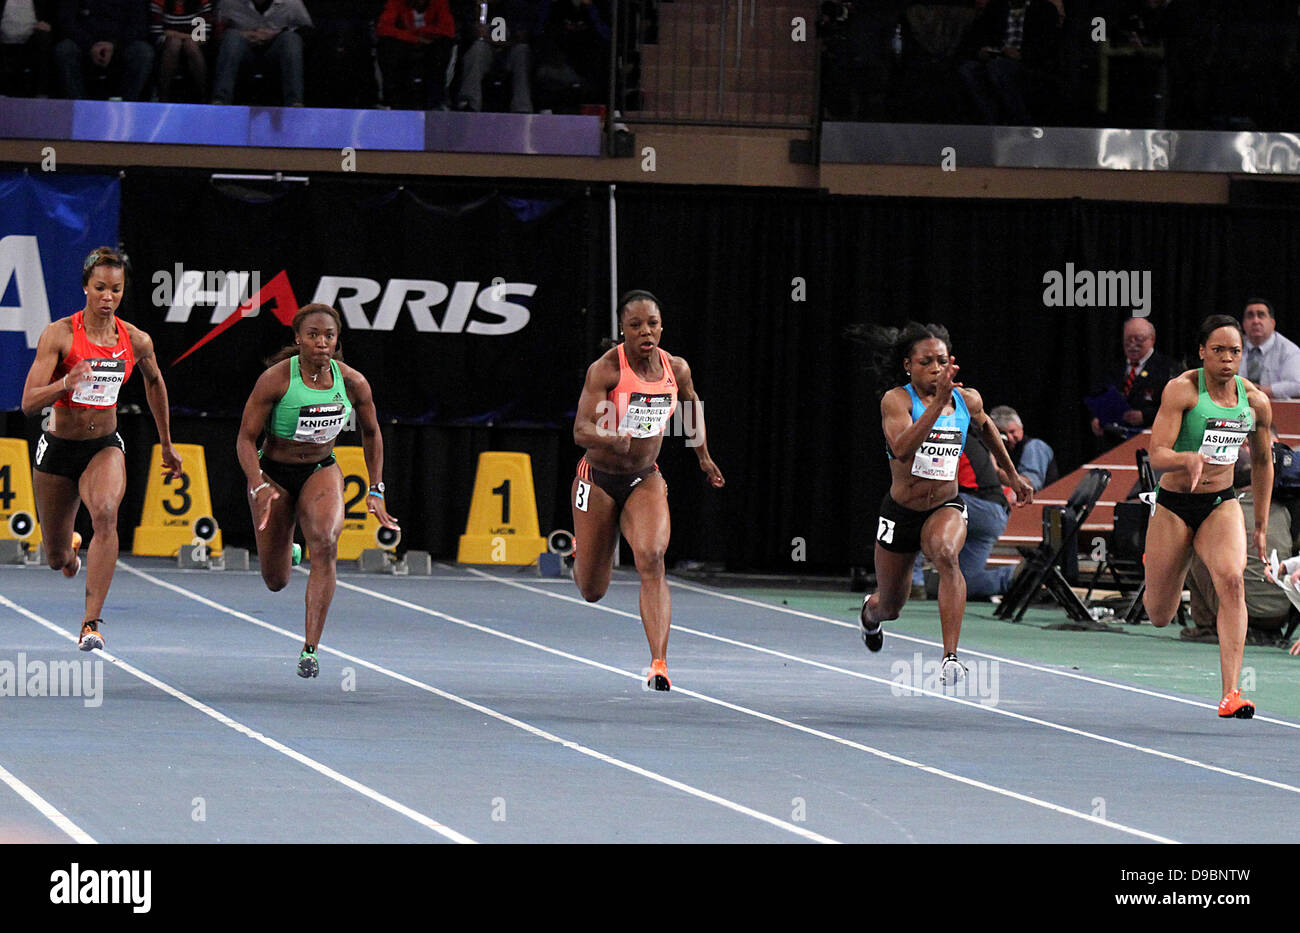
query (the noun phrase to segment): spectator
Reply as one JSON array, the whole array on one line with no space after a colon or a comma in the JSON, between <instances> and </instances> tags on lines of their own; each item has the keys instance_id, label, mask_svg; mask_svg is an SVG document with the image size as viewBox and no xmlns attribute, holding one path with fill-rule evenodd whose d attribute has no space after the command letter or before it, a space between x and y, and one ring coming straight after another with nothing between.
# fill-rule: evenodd
<instances>
[{"instance_id":1,"label":"spectator","mask_svg":"<svg viewBox=\"0 0 1300 933\"><path fill-rule=\"evenodd\" d=\"M888 100L891 83L902 48L901 18L908 0L825 0L822 4L818 20L818 35L822 42L822 76L823 102L828 120L846 120L889 121L891 117Z\"/></svg>"},{"instance_id":2,"label":"spectator","mask_svg":"<svg viewBox=\"0 0 1300 933\"><path fill-rule=\"evenodd\" d=\"M1022 420L1016 411L1009 406L998 406L989 413L991 418L1003 436L1005 445L1019 473L1029 481L1036 492L1058 479L1060 475L1053 449L1041 439L1026 437Z\"/></svg>"},{"instance_id":3,"label":"spectator","mask_svg":"<svg viewBox=\"0 0 1300 933\"><path fill-rule=\"evenodd\" d=\"M207 99L207 62L204 53L213 28L213 6L211 0L151 0L151 36L158 51L159 63L159 99L165 101L173 99L173 84L180 74L182 65L186 68L195 88L195 100L202 101Z\"/></svg>"},{"instance_id":4,"label":"spectator","mask_svg":"<svg viewBox=\"0 0 1300 933\"><path fill-rule=\"evenodd\" d=\"M220 0L218 23L222 33L217 61L213 92L213 104L228 104L232 102L241 73L252 65L271 68L279 75L283 106L301 107L304 102L303 37L300 31L312 27L312 21L301 0Z\"/></svg>"},{"instance_id":5,"label":"spectator","mask_svg":"<svg viewBox=\"0 0 1300 933\"><path fill-rule=\"evenodd\" d=\"M385 5L384 0L303 0L314 27L305 54L307 106L371 109L379 102L379 91L375 73L376 19Z\"/></svg>"},{"instance_id":6,"label":"spectator","mask_svg":"<svg viewBox=\"0 0 1300 933\"><path fill-rule=\"evenodd\" d=\"M1209 105L1210 77L1207 65L1213 44L1214 27L1195 0L1122 0L1110 17L1111 48L1103 54L1110 54L1111 125L1186 128L1204 121Z\"/></svg>"},{"instance_id":7,"label":"spectator","mask_svg":"<svg viewBox=\"0 0 1300 933\"><path fill-rule=\"evenodd\" d=\"M1241 374L1260 388L1269 398L1287 399L1300 397L1300 347L1276 331L1276 319L1272 304L1263 298L1248 298L1243 313L1242 321L1245 338Z\"/></svg>"},{"instance_id":8,"label":"spectator","mask_svg":"<svg viewBox=\"0 0 1300 933\"><path fill-rule=\"evenodd\" d=\"M989 0L972 25L967 41L968 57L959 67L959 74L971 97L981 122L986 124L1028 125L1033 122L1032 111L1045 109L1042 104L1030 105L1048 98L1059 86L1060 38L1060 11L1050 0Z\"/></svg>"},{"instance_id":9,"label":"spectator","mask_svg":"<svg viewBox=\"0 0 1300 933\"><path fill-rule=\"evenodd\" d=\"M75 99L85 98L87 67L95 77L104 77L108 96L134 101L145 100L154 60L153 48L149 45L149 8L143 0L60 0L58 9L60 41L54 46L54 59L64 96Z\"/></svg>"},{"instance_id":10,"label":"spectator","mask_svg":"<svg viewBox=\"0 0 1300 933\"><path fill-rule=\"evenodd\" d=\"M488 0L462 5L461 31L469 43L463 50L463 61L457 109L476 112L483 109L483 84L493 69L501 70L509 75L511 83L510 111L518 113L533 113L531 83L532 57L530 44L536 30L535 5L527 0Z\"/></svg>"},{"instance_id":11,"label":"spectator","mask_svg":"<svg viewBox=\"0 0 1300 933\"><path fill-rule=\"evenodd\" d=\"M50 67L55 6L54 0L0 0L0 95L30 97L48 97L50 92Z\"/></svg>"},{"instance_id":12,"label":"spectator","mask_svg":"<svg viewBox=\"0 0 1300 933\"><path fill-rule=\"evenodd\" d=\"M1003 490L1003 478L992 457L974 431L967 435L966 445L958 464L959 496L967 508L967 530L965 543L958 557L968 599L983 599L1007 593L1016 568L1010 565L989 570L988 560L1009 519L1010 506ZM921 568L923 556L919 554L913 575L913 594L919 596L917 587L923 583ZM927 598L937 598L937 591L926 593Z\"/></svg>"},{"instance_id":13,"label":"spectator","mask_svg":"<svg viewBox=\"0 0 1300 933\"><path fill-rule=\"evenodd\" d=\"M379 62L383 78L385 103L396 109L447 109L446 96L447 73L451 60L456 28L448 0L387 0L376 28Z\"/></svg>"},{"instance_id":14,"label":"spectator","mask_svg":"<svg viewBox=\"0 0 1300 933\"><path fill-rule=\"evenodd\" d=\"M600 103L607 98L610 27L607 0L542 0L539 10L540 35L536 41L535 56L537 63L535 79L538 93L548 97L553 108Z\"/></svg>"},{"instance_id":15,"label":"spectator","mask_svg":"<svg viewBox=\"0 0 1300 933\"><path fill-rule=\"evenodd\" d=\"M1100 417L1094 417L1091 423L1092 433L1099 438L1105 437L1114 442L1121 441L1138 433L1151 425L1159 408L1161 395L1167 382L1176 375L1173 362L1154 349L1156 334L1154 326L1145 318L1130 318L1124 323L1123 332L1124 364L1113 373L1109 386L1118 392L1127 408L1112 417L1106 412L1107 421L1103 423Z\"/></svg>"}]
</instances>

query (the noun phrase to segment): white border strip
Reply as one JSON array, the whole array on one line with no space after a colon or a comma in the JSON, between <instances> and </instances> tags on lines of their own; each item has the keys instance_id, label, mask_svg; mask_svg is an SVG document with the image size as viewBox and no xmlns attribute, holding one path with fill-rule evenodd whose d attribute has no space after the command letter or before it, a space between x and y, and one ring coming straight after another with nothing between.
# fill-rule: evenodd
<instances>
[{"instance_id":1,"label":"white border strip","mask_svg":"<svg viewBox=\"0 0 1300 933\"><path fill-rule=\"evenodd\" d=\"M359 782L227 716L101 649L97 654L117 667L241 734L253 739L397 813L455 842L462 843L474 843L472 839L419 812L414 810ZM78 638L42 617L0 595L0 604L5 606L76 644Z\"/></svg>"},{"instance_id":2,"label":"white border strip","mask_svg":"<svg viewBox=\"0 0 1300 933\"><path fill-rule=\"evenodd\" d=\"M34 807L57 827L79 844L97 844L96 840L75 824L65 815L5 768L0 765L0 779L20 796Z\"/></svg>"}]
</instances>

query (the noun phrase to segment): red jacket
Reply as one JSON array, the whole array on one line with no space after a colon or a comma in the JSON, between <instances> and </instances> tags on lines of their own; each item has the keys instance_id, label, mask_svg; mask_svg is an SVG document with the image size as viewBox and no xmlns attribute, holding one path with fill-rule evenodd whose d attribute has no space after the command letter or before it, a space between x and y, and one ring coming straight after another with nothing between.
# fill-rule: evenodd
<instances>
[{"instance_id":1,"label":"red jacket","mask_svg":"<svg viewBox=\"0 0 1300 933\"><path fill-rule=\"evenodd\" d=\"M415 25L415 13L408 5L407 0L388 0L376 24L376 35L414 44L426 39L441 37L453 38L456 32L455 23L450 9L449 0L430 0L424 12L425 25L417 29Z\"/></svg>"}]
</instances>

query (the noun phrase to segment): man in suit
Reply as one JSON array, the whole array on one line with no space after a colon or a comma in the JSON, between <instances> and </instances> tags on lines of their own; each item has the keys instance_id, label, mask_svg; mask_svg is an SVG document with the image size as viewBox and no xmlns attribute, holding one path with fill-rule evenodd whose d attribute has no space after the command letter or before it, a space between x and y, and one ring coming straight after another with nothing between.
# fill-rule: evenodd
<instances>
[{"instance_id":1,"label":"man in suit","mask_svg":"<svg viewBox=\"0 0 1300 933\"><path fill-rule=\"evenodd\" d=\"M1176 375L1173 362L1154 349L1156 333L1154 326L1145 318L1129 318L1123 328L1124 364L1113 372L1109 384L1117 389L1129 406L1117 423L1103 425L1097 417L1092 418L1091 429L1096 437L1118 442L1130 437L1151 426L1158 411L1163 390L1167 382Z\"/></svg>"},{"instance_id":2,"label":"man in suit","mask_svg":"<svg viewBox=\"0 0 1300 933\"><path fill-rule=\"evenodd\" d=\"M1276 320L1272 304L1263 298L1249 298L1243 311L1242 321L1245 337L1240 374L1255 384L1270 398L1287 399L1300 397L1300 347L1276 331Z\"/></svg>"}]
</instances>

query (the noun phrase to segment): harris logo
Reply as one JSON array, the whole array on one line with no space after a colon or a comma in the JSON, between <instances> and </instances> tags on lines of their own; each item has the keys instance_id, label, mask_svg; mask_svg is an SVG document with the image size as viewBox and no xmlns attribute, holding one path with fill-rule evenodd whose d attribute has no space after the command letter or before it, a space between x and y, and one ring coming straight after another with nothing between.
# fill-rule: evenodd
<instances>
[{"instance_id":1,"label":"harris logo","mask_svg":"<svg viewBox=\"0 0 1300 933\"><path fill-rule=\"evenodd\" d=\"M496 281L485 286L479 281L458 281L450 285L435 280L390 279L382 283L371 278L324 275L319 278L311 303L324 303L338 308L348 329L392 331L403 312L408 314L417 332L503 336L522 330L531 320L531 308L509 298L533 298L538 288L534 283ZM174 270L160 270L153 275L155 306L167 306L167 323L187 323L196 303L215 304L212 320L214 328L173 362L173 367L244 318L257 316L263 306L272 305L275 318L289 327L300 306L285 269L259 288L260 272L206 273L176 265ZM235 302L250 286L256 290L235 307ZM442 306L440 319L435 319L434 310ZM372 311L366 308L378 299ZM204 289L205 281L215 287Z\"/></svg>"}]
</instances>

